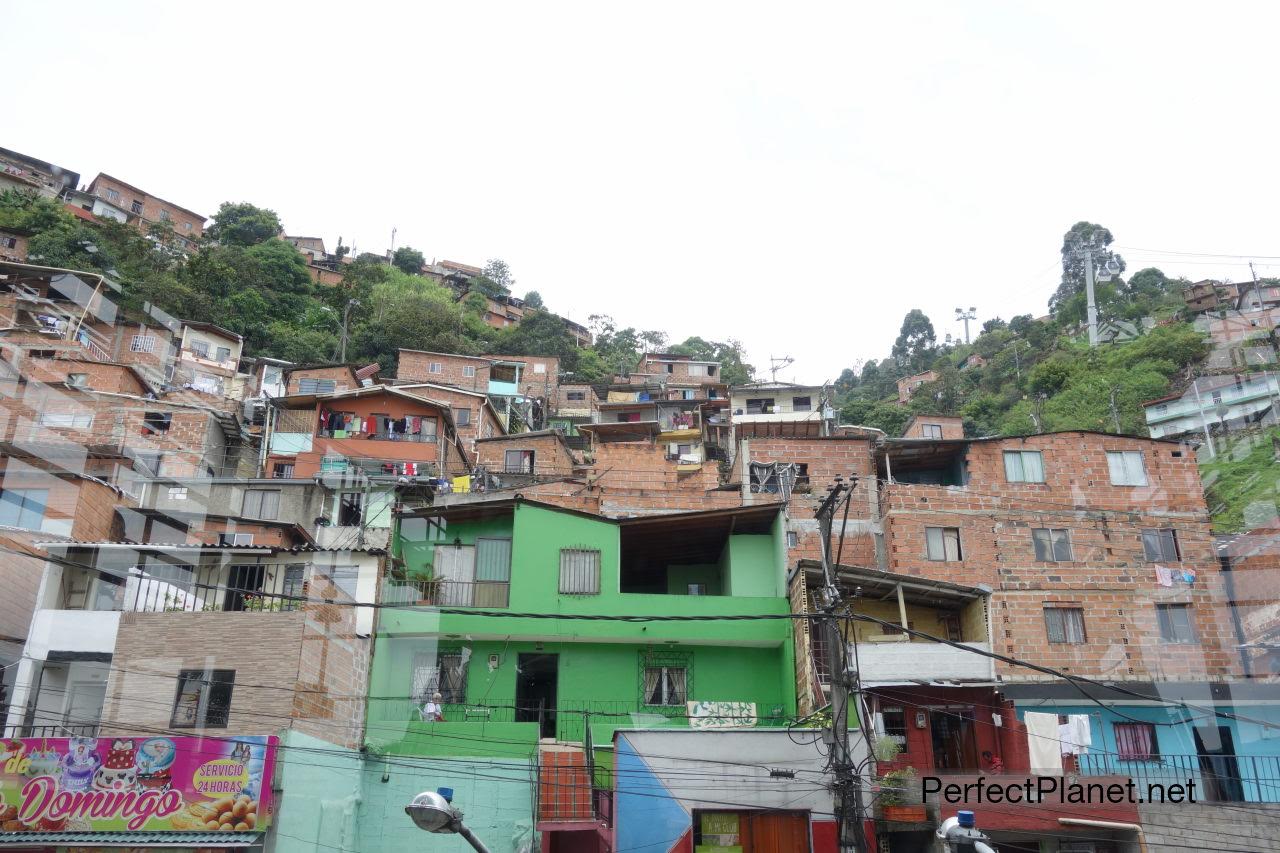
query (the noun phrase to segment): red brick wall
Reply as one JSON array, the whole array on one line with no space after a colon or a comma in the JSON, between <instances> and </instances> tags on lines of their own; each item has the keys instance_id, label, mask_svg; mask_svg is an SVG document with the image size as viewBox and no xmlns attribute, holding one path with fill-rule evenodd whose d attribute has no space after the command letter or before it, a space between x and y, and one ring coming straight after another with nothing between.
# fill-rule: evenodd
<instances>
[{"instance_id":1,"label":"red brick wall","mask_svg":"<svg viewBox=\"0 0 1280 853\"><path fill-rule=\"evenodd\" d=\"M486 358L511 362L520 362L522 365L518 387L522 395L554 401L558 398L559 374L559 359L555 357L515 355L485 355ZM535 373L535 365L544 365L545 373Z\"/></svg>"},{"instance_id":2,"label":"red brick wall","mask_svg":"<svg viewBox=\"0 0 1280 853\"><path fill-rule=\"evenodd\" d=\"M93 180L92 189L94 194L132 214L132 202L137 201L142 202L142 217L148 222L162 222L162 212L169 214L169 221L178 235L191 239L199 238L203 233L204 220L199 216L188 212L168 202L145 193L141 193L128 185L100 174ZM119 192L119 200L108 199L108 190L115 190Z\"/></svg>"},{"instance_id":3,"label":"red brick wall","mask_svg":"<svg viewBox=\"0 0 1280 853\"><path fill-rule=\"evenodd\" d=\"M487 397L478 397L472 394L466 394L443 387L431 387L427 388L408 388L407 392L448 404L456 427L456 431L471 462L476 460L476 439L481 437L482 424L486 422L490 425L490 435L495 435L501 432L498 422L491 409L486 405ZM458 425L458 413L462 409L470 412L470 422L466 425Z\"/></svg>"},{"instance_id":4,"label":"red brick wall","mask_svg":"<svg viewBox=\"0 0 1280 853\"><path fill-rule=\"evenodd\" d=\"M11 232L0 230L0 259L22 262L26 262L28 249L28 238Z\"/></svg>"},{"instance_id":5,"label":"red brick wall","mask_svg":"<svg viewBox=\"0 0 1280 853\"><path fill-rule=\"evenodd\" d=\"M715 375L691 376L690 371L690 363L685 361L653 360L643 356L635 368L635 373L655 375L662 381L667 381L682 385L713 385L722 384L719 364L715 365Z\"/></svg>"},{"instance_id":6,"label":"red brick wall","mask_svg":"<svg viewBox=\"0 0 1280 853\"><path fill-rule=\"evenodd\" d=\"M1183 446L1131 438L1075 433L970 444L967 458L968 484L964 487L893 484L882 489L890 570L993 588L993 617L997 651L1081 674L1122 680L1232 675L1238 672L1223 601L1223 588L1193 453ZM1150 528L1175 528L1182 560L1170 568L1195 570L1196 583L1159 587L1153 563L1146 561L1140 531ZM1200 643L1193 647L1161 642L1155 620L1155 603L1191 603ZM1042 611L1045 601L1083 607L1087 644L1048 644ZM1106 450L1140 450L1145 456L1148 487L1111 486ZM1042 451L1046 483L1006 483L1001 451L1022 448ZM1031 530L1036 527L1069 529L1073 562L1036 562ZM927 559L925 527L954 527L960 529L962 560L947 562ZM1026 670L1006 669L1010 679L1036 678Z\"/></svg>"},{"instance_id":7,"label":"red brick wall","mask_svg":"<svg viewBox=\"0 0 1280 853\"><path fill-rule=\"evenodd\" d=\"M945 440L954 439L964 439L963 418L937 415L916 415L908 422L903 434L904 438L933 438L937 436L925 436L924 431L924 424L937 425L941 427L941 438Z\"/></svg>"},{"instance_id":8,"label":"red brick wall","mask_svg":"<svg viewBox=\"0 0 1280 853\"><path fill-rule=\"evenodd\" d=\"M45 563L44 555L32 546L33 542L47 537L37 533L28 533L20 531L4 531L0 536L0 556L0 588L4 591L0 598L0 642L7 640L23 641L27 636Z\"/></svg>"},{"instance_id":9,"label":"red brick wall","mask_svg":"<svg viewBox=\"0 0 1280 853\"><path fill-rule=\"evenodd\" d=\"M542 477L569 476L573 473L575 465L573 454L558 435L529 435L515 434L476 442L479 464L486 467L490 472L500 476L505 469L505 451L532 450L534 454L534 475Z\"/></svg>"},{"instance_id":10,"label":"red brick wall","mask_svg":"<svg viewBox=\"0 0 1280 853\"><path fill-rule=\"evenodd\" d=\"M402 348L399 352L396 378L403 381L451 385L464 389L487 393L490 379L490 364L486 359L456 355L426 353ZM441 372L431 373L431 364L440 364ZM474 376L464 376L464 368L474 368Z\"/></svg>"},{"instance_id":11,"label":"red brick wall","mask_svg":"<svg viewBox=\"0 0 1280 853\"><path fill-rule=\"evenodd\" d=\"M69 374L86 374L86 386L92 390L139 396L145 393L146 389L134 374L126 367L83 359L61 358L50 359L40 358L29 358L24 361L23 374L27 379L48 383L64 383Z\"/></svg>"},{"instance_id":12,"label":"red brick wall","mask_svg":"<svg viewBox=\"0 0 1280 853\"><path fill-rule=\"evenodd\" d=\"M335 392L350 390L359 386L353 378L351 369L344 366L300 369L290 372L286 388L286 393L291 395L300 393L299 388L300 380L304 378L323 380L332 378L335 382Z\"/></svg>"},{"instance_id":13,"label":"red brick wall","mask_svg":"<svg viewBox=\"0 0 1280 853\"><path fill-rule=\"evenodd\" d=\"M268 457L266 471L271 472L274 462L295 462L294 477L309 477L319 473L321 459L328 453L353 458L379 459L387 461L428 463L443 461L451 472L461 473L464 468L462 460L455 449L446 450L446 459L439 458L441 441L452 448L452 441L445 438L446 427L440 409L425 401L417 403L395 395L384 393L364 396L322 401L308 417L313 435L312 451L289 457L273 454ZM375 414L383 414L393 418L408 416L434 418L437 423L437 440L430 442L399 440L369 439L366 433L343 439L315 435L321 407L334 411L352 413L361 418Z\"/></svg>"}]
</instances>

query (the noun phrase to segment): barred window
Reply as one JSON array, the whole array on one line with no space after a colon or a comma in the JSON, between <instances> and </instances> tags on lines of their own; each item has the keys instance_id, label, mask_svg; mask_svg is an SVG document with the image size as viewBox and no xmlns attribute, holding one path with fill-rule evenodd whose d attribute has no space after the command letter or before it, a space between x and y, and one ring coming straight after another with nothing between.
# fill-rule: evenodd
<instances>
[{"instance_id":1,"label":"barred window","mask_svg":"<svg viewBox=\"0 0 1280 853\"><path fill-rule=\"evenodd\" d=\"M411 697L418 705L430 701L436 692L441 693L443 704L461 704L465 702L466 686L466 657L460 649L418 652L414 657L411 690Z\"/></svg>"},{"instance_id":2,"label":"barred window","mask_svg":"<svg viewBox=\"0 0 1280 853\"><path fill-rule=\"evenodd\" d=\"M560 569L559 592L563 594L586 595L596 595L600 593L600 568L601 554L600 550L575 549L560 549Z\"/></svg>"}]
</instances>

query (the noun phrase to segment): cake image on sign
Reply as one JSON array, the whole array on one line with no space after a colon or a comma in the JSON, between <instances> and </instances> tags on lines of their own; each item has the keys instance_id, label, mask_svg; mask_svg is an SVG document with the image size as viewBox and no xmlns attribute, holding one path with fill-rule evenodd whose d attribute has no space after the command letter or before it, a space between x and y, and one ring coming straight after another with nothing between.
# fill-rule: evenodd
<instances>
[{"instance_id":1,"label":"cake image on sign","mask_svg":"<svg viewBox=\"0 0 1280 853\"><path fill-rule=\"evenodd\" d=\"M93 785L94 790L115 791L128 791L137 789L137 773L135 765L136 749L132 740L118 739L113 741L105 760L94 774Z\"/></svg>"}]
</instances>

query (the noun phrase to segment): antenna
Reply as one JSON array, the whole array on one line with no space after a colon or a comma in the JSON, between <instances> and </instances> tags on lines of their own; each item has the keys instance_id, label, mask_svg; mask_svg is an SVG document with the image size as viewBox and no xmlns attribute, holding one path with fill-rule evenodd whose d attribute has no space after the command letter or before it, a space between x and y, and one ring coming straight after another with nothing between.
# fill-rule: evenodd
<instances>
[{"instance_id":1,"label":"antenna","mask_svg":"<svg viewBox=\"0 0 1280 853\"><path fill-rule=\"evenodd\" d=\"M770 370L773 382L777 382L776 375L779 370L793 363L794 359L788 356L778 357L770 356Z\"/></svg>"}]
</instances>

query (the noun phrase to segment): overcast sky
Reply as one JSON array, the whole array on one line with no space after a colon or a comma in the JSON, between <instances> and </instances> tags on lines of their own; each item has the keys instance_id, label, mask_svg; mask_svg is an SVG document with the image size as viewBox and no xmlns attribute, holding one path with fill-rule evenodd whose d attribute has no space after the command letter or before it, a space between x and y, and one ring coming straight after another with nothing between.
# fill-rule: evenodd
<instances>
[{"instance_id":1,"label":"overcast sky","mask_svg":"<svg viewBox=\"0 0 1280 853\"><path fill-rule=\"evenodd\" d=\"M1121 244L1160 253L1124 252L1132 270L1151 265L1191 277L1248 278L1247 257L1210 258L1174 252L1255 254L1261 274L1280 275L1273 200L1277 192L1274 35L1280 13L1266 4L1076 3L751 4L471 3L21 3L9 1L1 30L7 95L0 144L92 176L103 170L198 212L212 214L223 200L245 200L277 210L290 234L319 235L380 253L396 238L432 257L479 264L501 256L517 276L517 294L536 288L553 310L584 323L589 313L611 313L621 324L744 342L758 369L773 355L796 359L778 378L828 380L855 361L885 355L907 310L920 306L942 334L963 334L953 309L975 306L980 319L1042 313L1058 279L1061 234L1080 218L1105 224Z\"/></svg>"}]
</instances>

